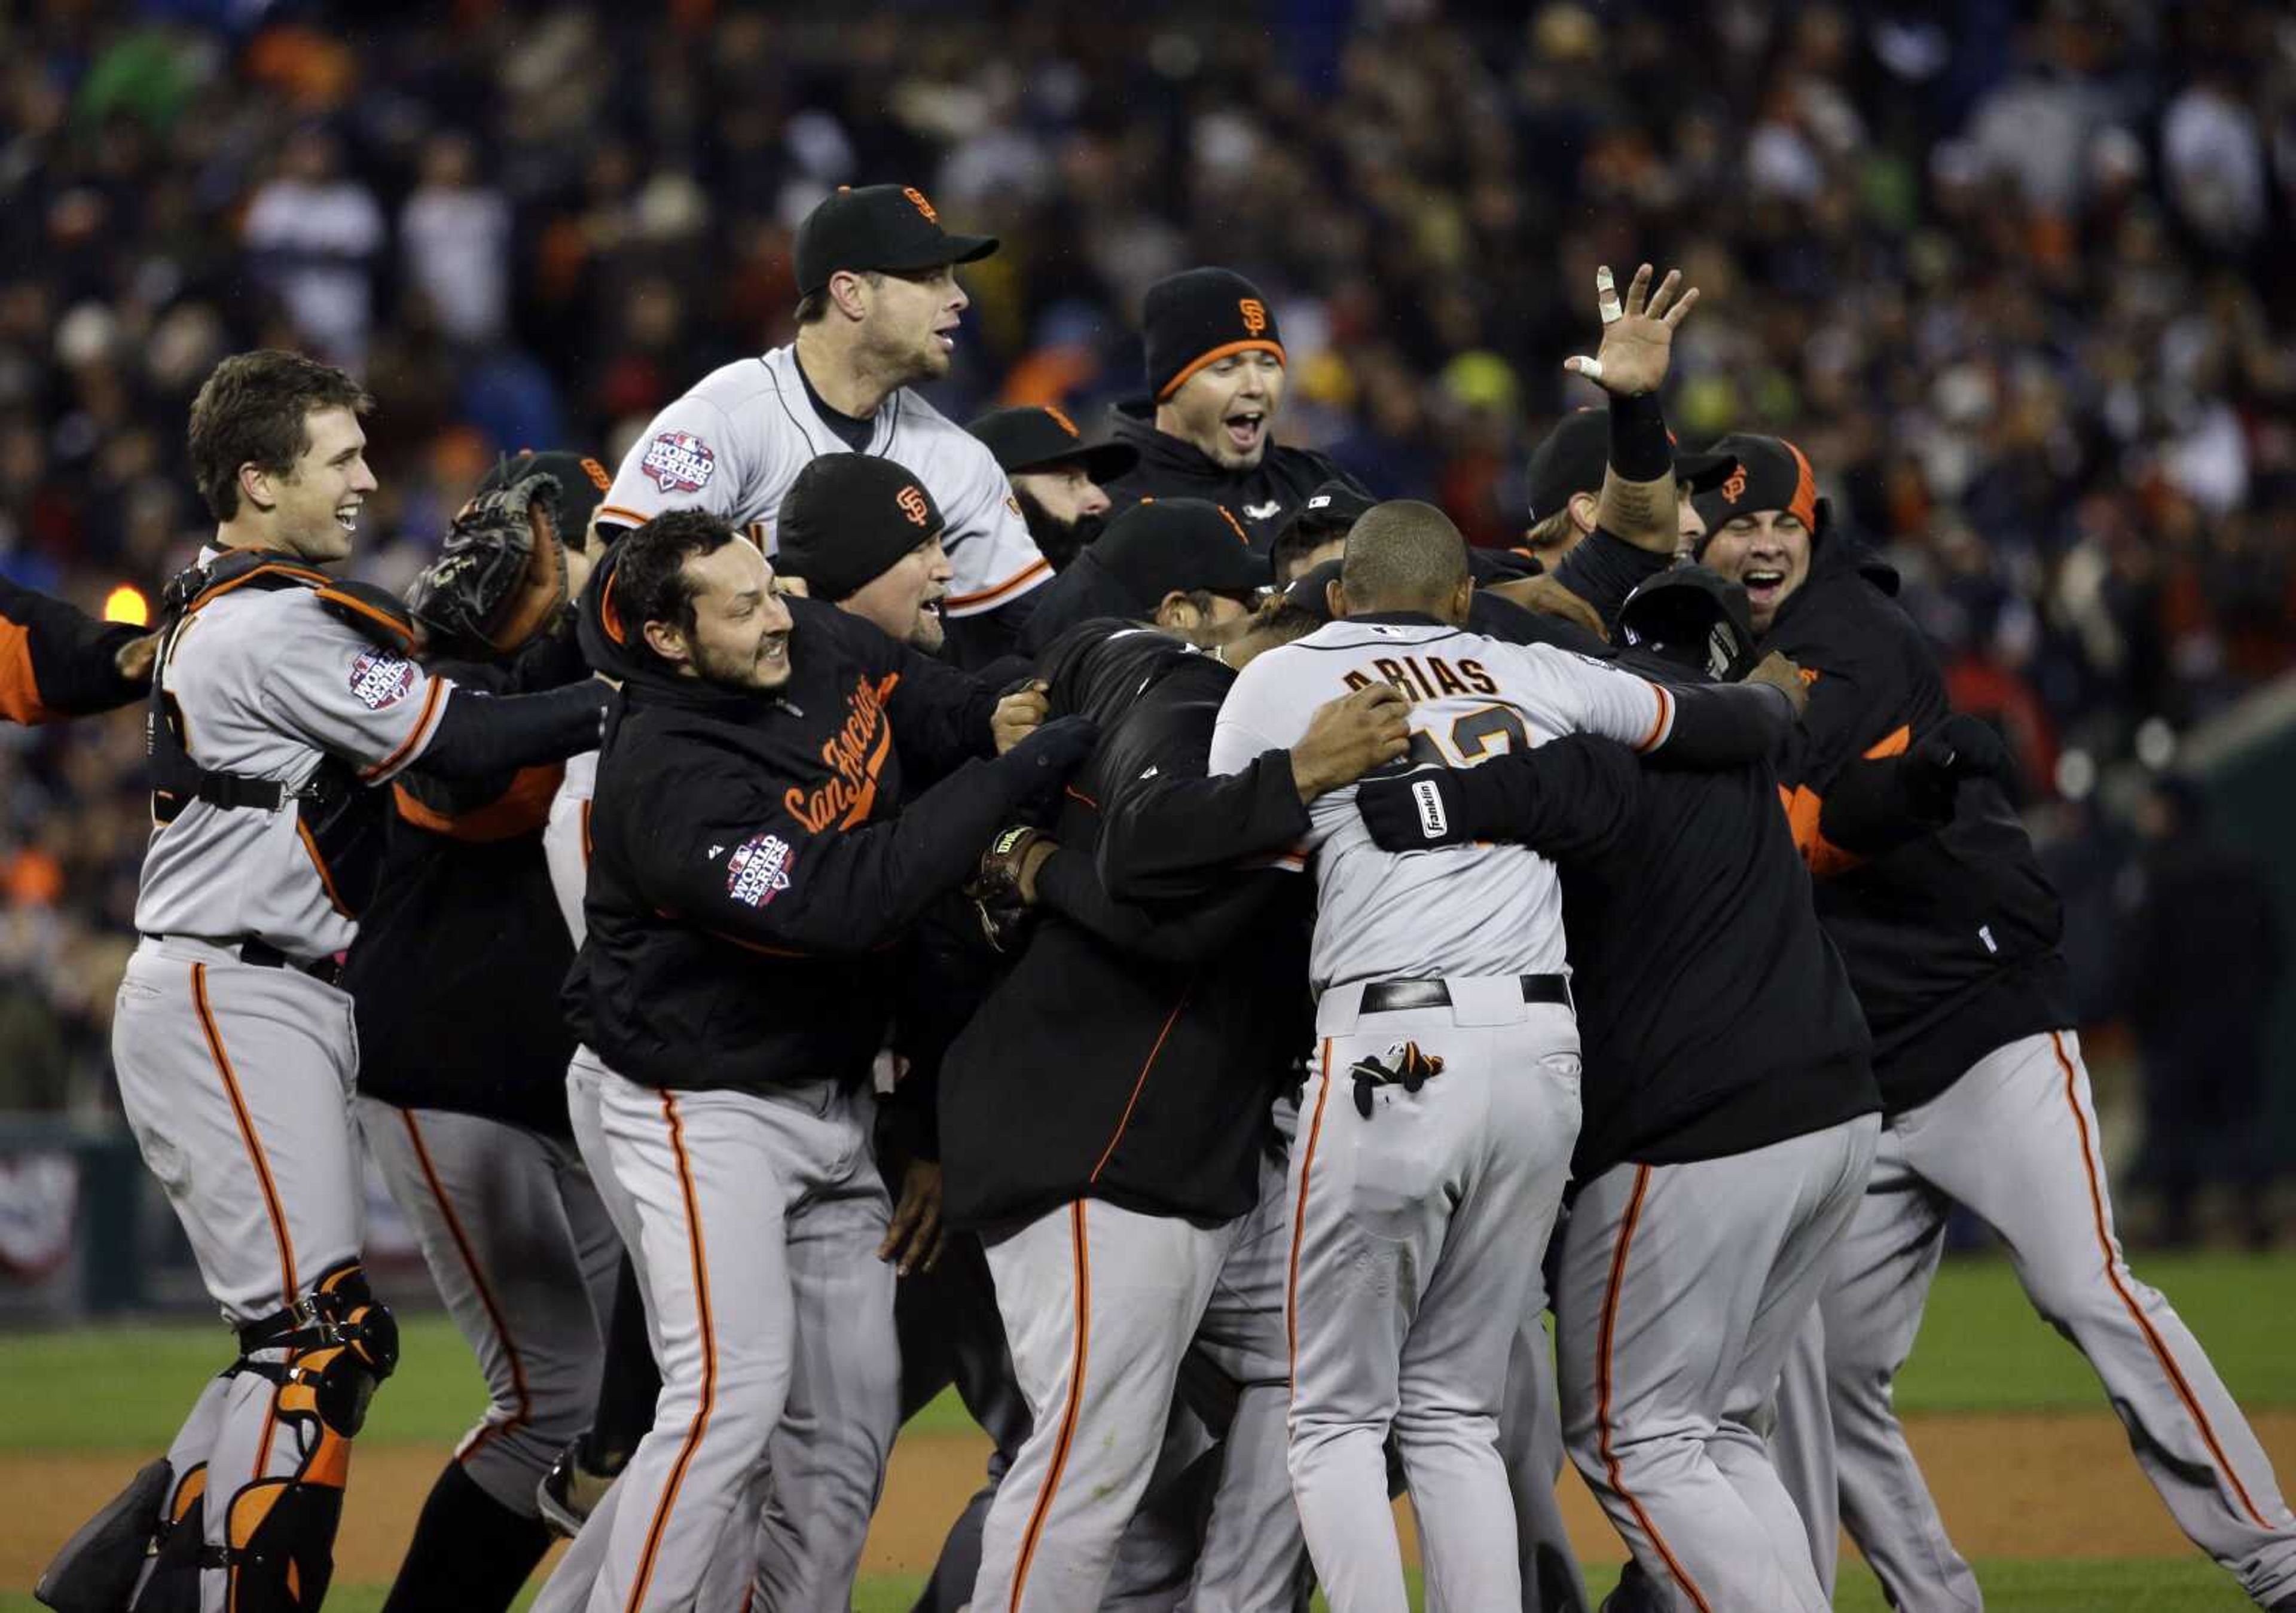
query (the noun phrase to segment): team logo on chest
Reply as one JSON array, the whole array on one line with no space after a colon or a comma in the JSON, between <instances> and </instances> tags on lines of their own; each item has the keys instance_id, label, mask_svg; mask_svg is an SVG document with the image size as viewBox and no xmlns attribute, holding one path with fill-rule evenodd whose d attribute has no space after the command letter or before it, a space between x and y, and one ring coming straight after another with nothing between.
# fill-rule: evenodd
<instances>
[{"instance_id":1,"label":"team logo on chest","mask_svg":"<svg viewBox=\"0 0 2296 1613\"><path fill-rule=\"evenodd\" d=\"M400 654L377 647L364 651L352 664L348 683L353 693L370 711L381 711L398 702L413 688L415 674L414 664Z\"/></svg>"},{"instance_id":2,"label":"team logo on chest","mask_svg":"<svg viewBox=\"0 0 2296 1613\"><path fill-rule=\"evenodd\" d=\"M790 844L772 833L760 833L750 838L734 849L727 863L727 890L733 899L755 908L762 908L791 885L790 871L794 856Z\"/></svg>"},{"instance_id":3,"label":"team logo on chest","mask_svg":"<svg viewBox=\"0 0 2296 1613\"><path fill-rule=\"evenodd\" d=\"M703 439L686 430L671 430L658 434L649 445L641 463L641 469L654 480L660 492L698 492L707 486L717 468L714 452Z\"/></svg>"},{"instance_id":4,"label":"team logo on chest","mask_svg":"<svg viewBox=\"0 0 2296 1613\"><path fill-rule=\"evenodd\" d=\"M835 733L821 745L819 754L832 774L826 782L810 790L793 785L784 793L783 808L808 831L817 833L831 827L851 828L869 821L881 774L892 747L892 732L885 704L899 680L899 674L888 674L875 682L862 677L848 695L848 714Z\"/></svg>"}]
</instances>

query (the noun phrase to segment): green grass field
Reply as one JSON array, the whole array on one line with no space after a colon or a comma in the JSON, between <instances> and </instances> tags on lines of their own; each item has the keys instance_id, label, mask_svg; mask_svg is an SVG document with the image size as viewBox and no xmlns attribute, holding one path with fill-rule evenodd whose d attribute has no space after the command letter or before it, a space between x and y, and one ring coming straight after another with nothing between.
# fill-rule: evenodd
<instances>
[{"instance_id":1,"label":"green grass field","mask_svg":"<svg viewBox=\"0 0 2296 1613\"><path fill-rule=\"evenodd\" d=\"M174 1323L0 1338L0 1449L152 1451L163 1446L199 1383L224 1360L229 1341L220 1327ZM1973 1257L1948 1263L1939 1278L1914 1360L1898 1385L1898 1407L1907 1413L2098 1410L2095 1381L2073 1348L2031 1314L2005 1262ZM2287 1348L2288 1326L2296 1314L2296 1257L2210 1255L2138 1258L2137 1273L2169 1293L2207 1347L2234 1395L2247 1408L2296 1407L2296 1352ZM2246 1605L2222 1573L2196 1554L2159 1560L1984 1561L1978 1566L1991 1607L2005 1613L2234 1609ZM377 1400L363 1442L414 1444L445 1448L466 1428L482 1392L468 1352L443 1318L427 1315L407 1320L401 1369ZM856 1600L857 1609L906 1609L916 1583L889 1576L865 1583ZM1846 1568L1840 1608L1879 1609L1883 1605L1868 1575ZM917 1432L967 1428L964 1413L947 1396L910 1426ZM352 1613L380 1606L380 1587L341 1585L328 1605ZM28 1595L0 1591L0 1613L35 1609Z\"/></svg>"}]
</instances>

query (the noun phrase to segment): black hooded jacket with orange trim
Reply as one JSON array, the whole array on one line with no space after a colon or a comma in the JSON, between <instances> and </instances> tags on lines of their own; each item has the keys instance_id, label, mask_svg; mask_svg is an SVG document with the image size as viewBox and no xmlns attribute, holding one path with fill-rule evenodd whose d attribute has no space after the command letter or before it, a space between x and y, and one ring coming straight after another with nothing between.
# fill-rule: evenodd
<instances>
[{"instance_id":1,"label":"black hooded jacket with orange trim","mask_svg":"<svg viewBox=\"0 0 2296 1613\"><path fill-rule=\"evenodd\" d=\"M1898 756L1951 713L1941 675L1923 635L1895 602L1899 581L1893 569L1819 522L1808 578L1782 605L1757 652L1783 651L1809 679L1809 706L1775 770L1795 843L1815 877L1818 914L1842 957L1874 1038L1874 1067L1889 1112L1898 1113L1941 1093L1985 1054L2011 1041L2074 1022L2069 979L2061 950L2062 908L2041 872L2025 830L1999 787L1989 780L1963 782L1946 825L1867 860L1830 841L1821 828L1827 797L1845 771ZM1559 577L1611 621L1633 585L1671 563L1599 531L1564 561Z\"/></svg>"},{"instance_id":2,"label":"black hooded jacket with orange trim","mask_svg":"<svg viewBox=\"0 0 2296 1613\"><path fill-rule=\"evenodd\" d=\"M1370 496L1358 481L1320 452L1269 442L1258 466L1240 472L1225 469L1190 443L1155 428L1153 402L1143 398L1115 405L1110 412L1112 438L1134 446L1141 455L1135 468L1106 486L1117 513L1148 498L1198 497L1226 506L1244 527L1255 553L1267 554L1285 523L1324 482L1337 479ZM1048 642L1051 634L1042 634L1037 643Z\"/></svg>"},{"instance_id":3,"label":"black hooded jacket with orange trim","mask_svg":"<svg viewBox=\"0 0 2296 1613\"><path fill-rule=\"evenodd\" d=\"M606 602L617 559L610 554L586 591L580 633L591 665L624 682L600 752L591 818L586 936L562 995L570 1029L622 1076L662 1088L766 1090L805 1079L862 1082L886 1038L898 956L893 946L929 904L969 875L982 847L1028 794L1026 774L992 757L995 690L910 649L835 606L791 598L791 675L769 693L735 690L671 675L612 629Z\"/></svg>"},{"instance_id":4,"label":"black hooded jacket with orange trim","mask_svg":"<svg viewBox=\"0 0 2296 1613\"><path fill-rule=\"evenodd\" d=\"M96 620L72 606L0 577L0 718L28 725L110 710L140 700L148 689L148 679L129 680L117 667L119 651L147 629Z\"/></svg>"},{"instance_id":5,"label":"black hooded jacket with orange trim","mask_svg":"<svg viewBox=\"0 0 2296 1613\"><path fill-rule=\"evenodd\" d=\"M1781 796L1798 845L1815 876L1818 914L1843 958L1875 1039L1874 1067L1889 1110L1898 1113L1941 1093L1988 1052L2023 1036L2070 1025L2074 1016L2061 942L2062 910L2006 797L1992 780L1964 782L1946 826L1868 861L1830 842L1820 827L1825 796L1843 769L1898 754L1951 713L1941 675L1925 637L1896 602L1896 572L1842 538L1815 536L1809 577L1783 604L1758 650L1787 654L1810 680L1808 708L1777 769Z\"/></svg>"}]
</instances>

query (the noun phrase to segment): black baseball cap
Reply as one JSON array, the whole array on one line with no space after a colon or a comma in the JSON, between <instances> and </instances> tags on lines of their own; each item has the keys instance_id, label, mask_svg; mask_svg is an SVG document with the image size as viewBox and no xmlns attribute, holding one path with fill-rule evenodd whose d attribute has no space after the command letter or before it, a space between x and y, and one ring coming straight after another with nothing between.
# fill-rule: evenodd
<instances>
[{"instance_id":1,"label":"black baseball cap","mask_svg":"<svg viewBox=\"0 0 2296 1613\"><path fill-rule=\"evenodd\" d=\"M841 187L817 205L799 226L794 247L794 271L801 296L824 289L839 270L907 272L975 261L996 251L997 239L945 233L932 203L916 187L880 184L856 188Z\"/></svg>"},{"instance_id":2,"label":"black baseball cap","mask_svg":"<svg viewBox=\"0 0 2296 1613\"><path fill-rule=\"evenodd\" d=\"M1254 551L1242 525L1225 507L1203 499L1146 499L1112 520L1090 551L1132 593L1141 610L1151 610L1169 593L1202 590L1230 594L1252 594L1270 585L1272 575L1267 556Z\"/></svg>"},{"instance_id":3,"label":"black baseball cap","mask_svg":"<svg viewBox=\"0 0 2296 1613\"><path fill-rule=\"evenodd\" d=\"M989 447L999 466L1008 476L1076 464L1093 482L1104 485L1131 471L1138 463L1139 451L1129 444L1114 441L1087 443L1070 416L1054 406L1022 405L989 411L971 421L966 430Z\"/></svg>"},{"instance_id":4,"label":"black baseball cap","mask_svg":"<svg viewBox=\"0 0 2296 1613\"><path fill-rule=\"evenodd\" d=\"M1627 644L1720 682L1736 682L1754 665L1756 637L1743 586L1702 565L1678 565L1645 579L1622 602L1617 618L1621 639Z\"/></svg>"},{"instance_id":5,"label":"black baseball cap","mask_svg":"<svg viewBox=\"0 0 2296 1613\"><path fill-rule=\"evenodd\" d=\"M1374 507L1377 502L1344 479L1333 478L1317 486L1277 536L1279 543L1295 533L1321 539L1345 534Z\"/></svg>"},{"instance_id":6,"label":"black baseball cap","mask_svg":"<svg viewBox=\"0 0 2296 1613\"><path fill-rule=\"evenodd\" d=\"M1790 511L1815 535L1822 526L1816 478L1808 460L1793 443L1779 438L1735 432L1718 439L1707 453L1677 460L1678 475L1684 465L1693 465L1697 473L1691 480L1694 505L1710 533L1735 516L1765 510Z\"/></svg>"},{"instance_id":7,"label":"black baseball cap","mask_svg":"<svg viewBox=\"0 0 2296 1613\"><path fill-rule=\"evenodd\" d=\"M1537 525L1562 509L1575 494L1599 495L1608 466L1610 420L1607 407L1589 407L1564 416L1533 451L1529 465L1529 495L1531 524ZM1736 459L1729 453L1677 455L1674 467L1677 480L1695 494L1723 481L1736 466Z\"/></svg>"},{"instance_id":8,"label":"black baseball cap","mask_svg":"<svg viewBox=\"0 0 2296 1613\"><path fill-rule=\"evenodd\" d=\"M944 530L945 520L931 493L914 473L892 461L857 452L818 455L800 471L780 504L775 521L775 568L783 574L806 580L811 597L833 602L846 599Z\"/></svg>"},{"instance_id":9,"label":"black baseball cap","mask_svg":"<svg viewBox=\"0 0 2296 1613\"><path fill-rule=\"evenodd\" d=\"M579 553L586 547L589 521L611 485L612 475L597 459L569 450L524 451L500 458L474 489L473 498L504 489L537 472L548 473L558 482L557 508L561 540Z\"/></svg>"},{"instance_id":10,"label":"black baseball cap","mask_svg":"<svg viewBox=\"0 0 2296 1613\"><path fill-rule=\"evenodd\" d=\"M1329 585L1341 578L1344 560L1334 559L1322 562L1295 578L1284 590L1287 603L1310 613L1324 622L1332 620L1328 601Z\"/></svg>"}]
</instances>

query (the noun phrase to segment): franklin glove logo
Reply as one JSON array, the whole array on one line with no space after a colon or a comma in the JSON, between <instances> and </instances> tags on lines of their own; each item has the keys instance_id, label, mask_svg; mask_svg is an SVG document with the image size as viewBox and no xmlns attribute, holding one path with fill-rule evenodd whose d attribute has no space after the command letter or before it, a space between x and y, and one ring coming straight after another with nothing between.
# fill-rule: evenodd
<instances>
[{"instance_id":1,"label":"franklin glove logo","mask_svg":"<svg viewBox=\"0 0 2296 1613\"><path fill-rule=\"evenodd\" d=\"M1423 837L1430 840L1439 840L1448 832L1447 818L1439 785L1433 779L1422 779L1412 783L1411 793L1417 809Z\"/></svg>"}]
</instances>

